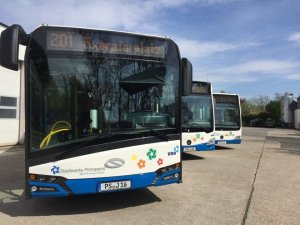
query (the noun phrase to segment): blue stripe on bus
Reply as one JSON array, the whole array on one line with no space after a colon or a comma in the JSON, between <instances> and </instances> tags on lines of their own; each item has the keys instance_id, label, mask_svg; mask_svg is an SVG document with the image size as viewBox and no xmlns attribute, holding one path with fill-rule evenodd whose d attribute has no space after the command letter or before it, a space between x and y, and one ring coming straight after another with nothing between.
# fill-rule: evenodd
<instances>
[{"instance_id":1,"label":"blue stripe on bus","mask_svg":"<svg viewBox=\"0 0 300 225\"><path fill-rule=\"evenodd\" d=\"M195 151L211 151L215 150L215 144L211 144L203 143L202 144L194 145L188 145L182 146L182 150L184 153L184 148L195 148Z\"/></svg>"},{"instance_id":2,"label":"blue stripe on bus","mask_svg":"<svg viewBox=\"0 0 300 225\"><path fill-rule=\"evenodd\" d=\"M29 182L30 187L36 186L37 187L54 188L58 191L42 191L44 192L39 191L35 192L31 192L32 197L64 197L68 195L68 194L59 184L53 183L34 182L33 182Z\"/></svg>"},{"instance_id":3,"label":"blue stripe on bus","mask_svg":"<svg viewBox=\"0 0 300 225\"><path fill-rule=\"evenodd\" d=\"M177 169L170 171L163 174L162 174L155 184L155 186L159 186L168 184L177 183L179 182L179 177L180 169ZM165 179L169 176L175 175L177 172L178 178L174 179L167 180L163 180Z\"/></svg>"},{"instance_id":4,"label":"blue stripe on bus","mask_svg":"<svg viewBox=\"0 0 300 225\"><path fill-rule=\"evenodd\" d=\"M215 143L218 144L241 144L241 139L236 139L232 140L215 140ZM224 143L225 142L227 143Z\"/></svg>"},{"instance_id":5,"label":"blue stripe on bus","mask_svg":"<svg viewBox=\"0 0 300 225\"><path fill-rule=\"evenodd\" d=\"M157 177L157 174L154 172L139 174L123 176L100 178L73 179L70 179L65 182L65 185L70 189L71 193L75 195L86 194L90 194L99 193L99 187L100 183L106 182L123 181L131 181L131 188L127 188L132 189L145 188L151 185L158 186L179 182L179 177L180 169L176 169L174 170L163 173L160 177ZM33 182L29 182L30 187L34 186L39 187L43 187L56 188L57 191L37 191L31 193L32 197L61 197L69 195L59 184L53 183ZM167 179L168 177L176 174L177 172L178 177L170 179ZM111 191L104 191L107 192L113 192ZM127 189L121 189L126 191ZM120 191L119 189L114 191Z\"/></svg>"}]
</instances>

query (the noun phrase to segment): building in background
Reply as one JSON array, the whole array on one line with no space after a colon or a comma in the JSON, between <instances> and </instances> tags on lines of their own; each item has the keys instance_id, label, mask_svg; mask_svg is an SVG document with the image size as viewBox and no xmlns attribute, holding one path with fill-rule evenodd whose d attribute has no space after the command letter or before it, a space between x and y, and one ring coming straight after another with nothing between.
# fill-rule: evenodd
<instances>
[{"instance_id":1,"label":"building in background","mask_svg":"<svg viewBox=\"0 0 300 225\"><path fill-rule=\"evenodd\" d=\"M280 101L281 109L281 121L284 127L293 127L294 123L294 114L292 105L293 101L293 94L287 93L287 92L281 97Z\"/></svg>"},{"instance_id":2,"label":"building in background","mask_svg":"<svg viewBox=\"0 0 300 225\"><path fill-rule=\"evenodd\" d=\"M295 123L294 124L296 129L300 129L300 95L297 99L297 106L294 112L294 119Z\"/></svg>"},{"instance_id":3,"label":"building in background","mask_svg":"<svg viewBox=\"0 0 300 225\"><path fill-rule=\"evenodd\" d=\"M281 110L281 118L282 126L285 127L300 129L300 95L297 99L297 101L293 100L293 94L289 93L285 93L281 98L280 100Z\"/></svg>"},{"instance_id":4,"label":"building in background","mask_svg":"<svg viewBox=\"0 0 300 225\"><path fill-rule=\"evenodd\" d=\"M25 51L25 47L20 45L20 51L19 58L20 62L18 71L12 71L0 66L0 146L9 145L13 145L24 142L24 94L20 94L24 91L24 78L23 63ZM0 33L8 27L4 24L0 23Z\"/></svg>"}]
</instances>

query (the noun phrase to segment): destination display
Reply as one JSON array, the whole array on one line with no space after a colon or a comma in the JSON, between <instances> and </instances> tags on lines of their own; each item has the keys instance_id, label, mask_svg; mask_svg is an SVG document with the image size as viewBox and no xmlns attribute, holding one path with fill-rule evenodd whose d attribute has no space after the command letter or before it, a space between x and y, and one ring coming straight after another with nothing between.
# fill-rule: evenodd
<instances>
[{"instance_id":1,"label":"destination display","mask_svg":"<svg viewBox=\"0 0 300 225\"><path fill-rule=\"evenodd\" d=\"M135 36L137 37L124 36L120 36L112 34L105 34L101 32L91 31L79 32L57 31L47 31L47 50L69 51L92 52L107 54L129 55L134 56L140 56L158 58L165 58L166 52L166 43L162 40L158 41L150 38Z\"/></svg>"},{"instance_id":2,"label":"destination display","mask_svg":"<svg viewBox=\"0 0 300 225\"><path fill-rule=\"evenodd\" d=\"M217 103L229 103L238 104L238 97L234 95L214 95L214 99L215 99Z\"/></svg>"},{"instance_id":3,"label":"destination display","mask_svg":"<svg viewBox=\"0 0 300 225\"><path fill-rule=\"evenodd\" d=\"M195 94L211 94L210 85L210 83L206 82L193 82L192 87L192 93Z\"/></svg>"}]
</instances>

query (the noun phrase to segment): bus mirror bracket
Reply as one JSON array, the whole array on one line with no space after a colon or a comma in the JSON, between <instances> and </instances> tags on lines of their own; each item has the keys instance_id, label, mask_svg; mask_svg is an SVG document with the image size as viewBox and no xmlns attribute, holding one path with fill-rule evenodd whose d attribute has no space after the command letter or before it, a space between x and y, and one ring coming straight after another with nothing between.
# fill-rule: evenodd
<instances>
[{"instance_id":1,"label":"bus mirror bracket","mask_svg":"<svg viewBox=\"0 0 300 225\"><path fill-rule=\"evenodd\" d=\"M1 33L0 46L0 65L8 69L14 70L17 71L18 69L18 62L19 48L19 44L25 45L27 44L28 36L22 27L19 25L15 24L7 28Z\"/></svg>"},{"instance_id":2,"label":"bus mirror bracket","mask_svg":"<svg viewBox=\"0 0 300 225\"><path fill-rule=\"evenodd\" d=\"M182 96L187 96L191 94L192 94L192 79L193 81L192 74L192 65L190 61L186 58L182 58L181 62L182 68Z\"/></svg>"}]
</instances>

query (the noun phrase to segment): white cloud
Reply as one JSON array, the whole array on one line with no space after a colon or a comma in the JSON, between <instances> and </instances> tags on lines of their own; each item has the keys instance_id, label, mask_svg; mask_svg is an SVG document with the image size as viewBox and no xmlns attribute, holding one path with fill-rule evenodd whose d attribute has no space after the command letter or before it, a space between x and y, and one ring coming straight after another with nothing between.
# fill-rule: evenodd
<instances>
[{"instance_id":1,"label":"white cloud","mask_svg":"<svg viewBox=\"0 0 300 225\"><path fill-rule=\"evenodd\" d=\"M238 76L231 74L211 74L207 76L207 80L212 83L243 83L254 82L259 80L259 78L255 76L248 76L242 75Z\"/></svg>"},{"instance_id":2,"label":"white cloud","mask_svg":"<svg viewBox=\"0 0 300 225\"><path fill-rule=\"evenodd\" d=\"M233 65L227 67L211 68L207 68L201 72L195 71L194 77L196 78L206 79L211 82L220 83L242 83L258 81L262 80L265 78L283 79L298 80L300 79L300 74L296 73L300 70L300 64L292 61L284 60L254 60L252 61L244 62L239 64Z\"/></svg>"},{"instance_id":3,"label":"white cloud","mask_svg":"<svg viewBox=\"0 0 300 225\"><path fill-rule=\"evenodd\" d=\"M222 4L239 1L241 0L193 0L189 1L183 0L147 0L143 1L137 0L110 0L112 1L98 0L81 1L75 0L67 0L63 1L59 0L45 1L25 0L17 0L13 1L6 1L2 3L0 11L3 18L11 18L12 14L14 19L9 23L18 23L24 26L26 31L30 32L35 28L43 23L54 25L79 26L96 28L111 29L152 33L160 33L165 10L171 9L174 10L179 10L184 7L190 6L194 4L203 5Z\"/></svg>"},{"instance_id":4,"label":"white cloud","mask_svg":"<svg viewBox=\"0 0 300 225\"><path fill-rule=\"evenodd\" d=\"M291 34L288 39L289 41L296 42L298 44L300 44L300 32L296 32L298 33Z\"/></svg>"},{"instance_id":5,"label":"white cloud","mask_svg":"<svg viewBox=\"0 0 300 225\"><path fill-rule=\"evenodd\" d=\"M87 27L109 29L120 29L134 31L155 31L159 30L160 6L153 1L124 0L100 1L95 0L85 1L68 0L66 1L55 0L49 1L39 1L39 2L27 0L18 0L20 1L7 2L1 5L2 16L13 14L15 21L11 22L23 24L25 28L30 29L26 32L30 32L36 27L43 23L58 25L66 25ZM14 6L18 4L18 8Z\"/></svg>"},{"instance_id":6,"label":"white cloud","mask_svg":"<svg viewBox=\"0 0 300 225\"><path fill-rule=\"evenodd\" d=\"M290 74L285 77L290 80L295 80L300 81L300 73L296 74Z\"/></svg>"},{"instance_id":7,"label":"white cloud","mask_svg":"<svg viewBox=\"0 0 300 225\"><path fill-rule=\"evenodd\" d=\"M190 39L177 39L175 38L176 43L179 45L180 50L182 54L183 55L189 58L197 58L210 56L214 54L219 53L230 51L239 50L247 48L256 47L263 45L262 43L248 42L232 43L228 43L220 41L210 42L210 41L188 40Z\"/></svg>"},{"instance_id":8,"label":"white cloud","mask_svg":"<svg viewBox=\"0 0 300 225\"><path fill-rule=\"evenodd\" d=\"M222 69L221 72L225 72L226 73L228 72L236 74L262 73L280 74L284 74L289 73L296 70L298 67L299 69L299 63L291 62L293 61L283 60L253 60L255 61L250 61Z\"/></svg>"},{"instance_id":9,"label":"white cloud","mask_svg":"<svg viewBox=\"0 0 300 225\"><path fill-rule=\"evenodd\" d=\"M224 4L238 2L245 1L247 0L153 0L153 2L157 2L160 6L172 7L176 7L182 5L194 4L196 3L204 5L205 5Z\"/></svg>"}]
</instances>

